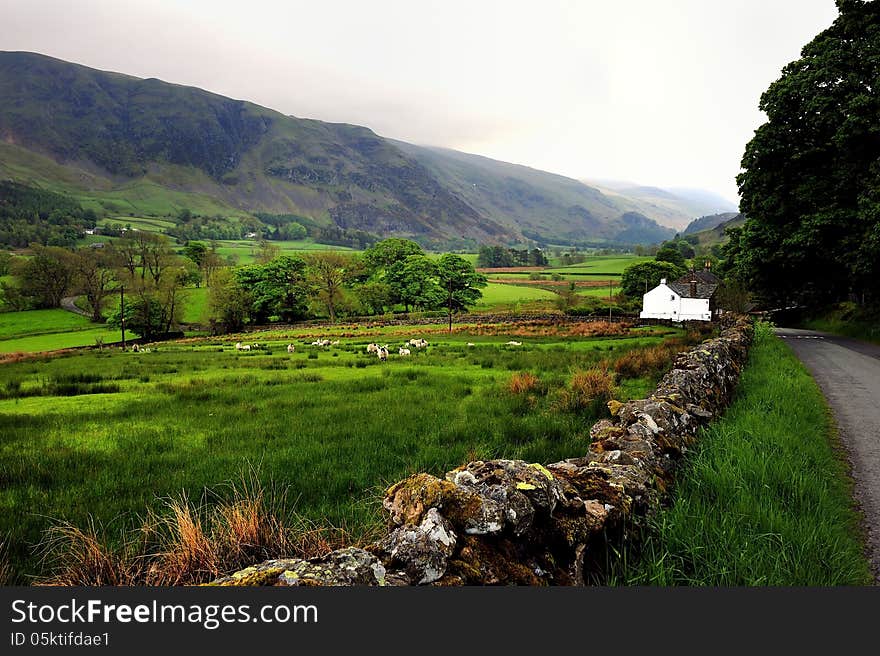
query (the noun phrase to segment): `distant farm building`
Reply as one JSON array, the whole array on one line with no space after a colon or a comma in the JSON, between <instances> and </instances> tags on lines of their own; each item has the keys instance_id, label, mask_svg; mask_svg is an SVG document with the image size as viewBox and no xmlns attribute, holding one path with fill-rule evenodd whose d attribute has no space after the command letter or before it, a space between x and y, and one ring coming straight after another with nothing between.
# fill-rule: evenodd
<instances>
[{"instance_id":1,"label":"distant farm building","mask_svg":"<svg viewBox=\"0 0 880 656\"><path fill-rule=\"evenodd\" d=\"M640 318L663 319L677 322L690 321L710 321L721 312L716 306L715 297L720 281L709 269L708 263L706 269L699 271L693 270L675 281L667 283L667 279L661 279L660 284L643 295L643 309L640 314Z\"/></svg>"}]
</instances>

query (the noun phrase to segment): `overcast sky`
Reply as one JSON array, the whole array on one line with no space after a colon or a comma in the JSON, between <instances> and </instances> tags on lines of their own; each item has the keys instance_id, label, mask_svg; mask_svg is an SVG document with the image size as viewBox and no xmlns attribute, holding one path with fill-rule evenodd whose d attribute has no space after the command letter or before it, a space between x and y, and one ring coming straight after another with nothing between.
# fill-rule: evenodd
<instances>
[{"instance_id":1,"label":"overcast sky","mask_svg":"<svg viewBox=\"0 0 880 656\"><path fill-rule=\"evenodd\" d=\"M264 105L291 115L369 126L379 134L421 144L445 146L580 178L613 178L654 185L703 187L737 200L735 180L744 147L763 117L756 107L761 93L814 35L831 24L837 14L833 0L607 0L464 1L454 0L268 1L0 0L0 49L34 51L97 68L190 85Z\"/></svg>"}]
</instances>

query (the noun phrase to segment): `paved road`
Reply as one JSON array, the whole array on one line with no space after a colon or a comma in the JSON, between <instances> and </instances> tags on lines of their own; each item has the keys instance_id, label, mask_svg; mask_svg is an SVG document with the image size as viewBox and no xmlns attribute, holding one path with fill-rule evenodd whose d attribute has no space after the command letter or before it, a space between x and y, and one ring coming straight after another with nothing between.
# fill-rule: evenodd
<instances>
[{"instance_id":1,"label":"paved road","mask_svg":"<svg viewBox=\"0 0 880 656\"><path fill-rule=\"evenodd\" d=\"M68 297L61 298L61 308L70 312L84 316L91 317L90 313L86 311L81 309L74 304L79 296L72 296Z\"/></svg>"},{"instance_id":2,"label":"paved road","mask_svg":"<svg viewBox=\"0 0 880 656\"><path fill-rule=\"evenodd\" d=\"M855 483L854 493L865 515L869 551L876 583L880 585L880 346L813 331L780 328L776 331L790 346L811 372L828 400L838 424L841 440L847 449Z\"/></svg>"}]
</instances>

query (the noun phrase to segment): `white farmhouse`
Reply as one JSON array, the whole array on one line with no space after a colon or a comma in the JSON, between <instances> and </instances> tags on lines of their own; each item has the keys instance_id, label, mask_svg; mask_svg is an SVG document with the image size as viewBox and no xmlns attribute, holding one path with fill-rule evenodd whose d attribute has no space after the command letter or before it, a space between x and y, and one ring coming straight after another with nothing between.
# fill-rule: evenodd
<instances>
[{"instance_id":1,"label":"white farmhouse","mask_svg":"<svg viewBox=\"0 0 880 656\"><path fill-rule=\"evenodd\" d=\"M640 314L640 318L666 319L677 322L686 321L711 321L716 312L715 295L719 285L719 279L707 269L703 271L692 271L673 282L667 283L667 279L661 279L660 284L643 296L643 309Z\"/></svg>"}]
</instances>

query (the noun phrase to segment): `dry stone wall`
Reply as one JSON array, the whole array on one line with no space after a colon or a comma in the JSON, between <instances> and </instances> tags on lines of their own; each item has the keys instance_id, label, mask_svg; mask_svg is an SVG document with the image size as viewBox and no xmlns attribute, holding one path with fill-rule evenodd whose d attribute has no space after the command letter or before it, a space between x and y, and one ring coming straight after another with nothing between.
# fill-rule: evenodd
<instances>
[{"instance_id":1,"label":"dry stone wall","mask_svg":"<svg viewBox=\"0 0 880 656\"><path fill-rule=\"evenodd\" d=\"M444 479L420 472L388 488L383 504L389 516L389 531L383 539L364 548L345 548L314 559L283 559L266 561L215 581L216 585L581 585L590 581L610 541L636 538L671 486L677 463L696 439L698 429L717 416L729 405L754 333L749 319L737 317L715 339L710 339L678 357L649 398L623 403L609 401L612 418L600 420L590 429L591 445L586 455L546 465L515 460L476 461L446 473Z\"/></svg>"}]
</instances>

